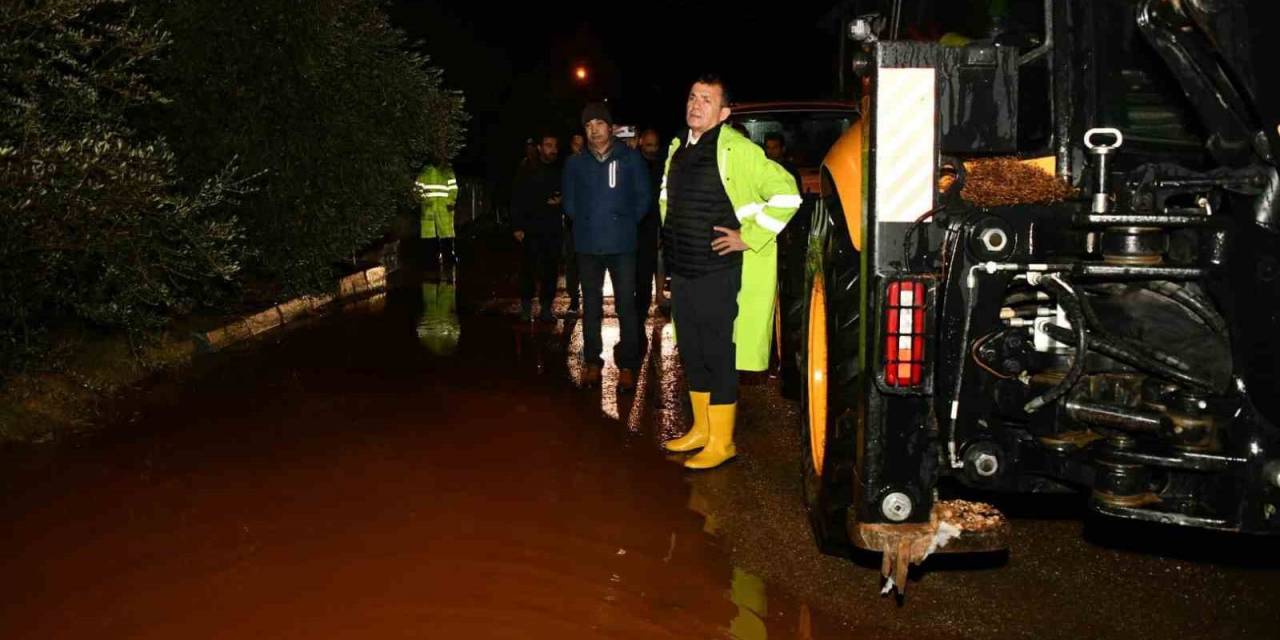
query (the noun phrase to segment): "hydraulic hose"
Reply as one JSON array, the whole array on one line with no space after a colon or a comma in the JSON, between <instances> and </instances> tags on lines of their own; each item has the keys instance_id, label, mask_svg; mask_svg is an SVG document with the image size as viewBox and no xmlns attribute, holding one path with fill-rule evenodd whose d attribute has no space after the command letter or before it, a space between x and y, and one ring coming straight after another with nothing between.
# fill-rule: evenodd
<instances>
[{"instance_id":1,"label":"hydraulic hose","mask_svg":"<svg viewBox=\"0 0 1280 640\"><path fill-rule=\"evenodd\" d=\"M1088 349L1167 379L1194 387L1202 391L1213 391L1212 383L1149 357L1125 343L1099 334L1086 334L1086 345ZM1065 342L1075 336L1067 330L1053 325L1046 325L1045 330L1053 339Z\"/></svg>"},{"instance_id":2,"label":"hydraulic hose","mask_svg":"<svg viewBox=\"0 0 1280 640\"><path fill-rule=\"evenodd\" d=\"M1226 323L1222 316L1214 310L1207 300L1183 287L1167 281L1147 282L1144 288L1159 294L1178 303L1193 313L1209 327L1219 334L1225 336L1227 331Z\"/></svg>"},{"instance_id":3,"label":"hydraulic hose","mask_svg":"<svg viewBox=\"0 0 1280 640\"><path fill-rule=\"evenodd\" d=\"M1040 284L1056 294L1058 303L1063 309L1072 327L1073 341L1076 346L1071 365L1066 376L1046 392L1030 401L1024 407L1024 411L1029 414L1035 412L1065 395L1079 380L1083 374L1088 341L1084 312L1079 297L1068 283L1055 274L1040 279ZM1048 324L1046 328L1060 329L1065 335L1068 330ZM1072 339L1064 339L1065 343Z\"/></svg>"}]
</instances>

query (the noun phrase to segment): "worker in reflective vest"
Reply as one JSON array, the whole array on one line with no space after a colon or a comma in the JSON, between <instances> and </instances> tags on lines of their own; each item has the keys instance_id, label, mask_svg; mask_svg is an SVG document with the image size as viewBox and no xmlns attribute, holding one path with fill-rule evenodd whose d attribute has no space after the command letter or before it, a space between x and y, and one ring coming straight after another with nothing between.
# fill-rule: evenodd
<instances>
[{"instance_id":1,"label":"worker in reflective vest","mask_svg":"<svg viewBox=\"0 0 1280 640\"><path fill-rule=\"evenodd\" d=\"M454 214L458 193L458 184L452 167L447 163L437 165L428 165L417 178L415 186L421 201L421 239L437 239L437 254L442 262L444 258L446 241L448 255L454 256L453 240L455 236Z\"/></svg>"}]
</instances>

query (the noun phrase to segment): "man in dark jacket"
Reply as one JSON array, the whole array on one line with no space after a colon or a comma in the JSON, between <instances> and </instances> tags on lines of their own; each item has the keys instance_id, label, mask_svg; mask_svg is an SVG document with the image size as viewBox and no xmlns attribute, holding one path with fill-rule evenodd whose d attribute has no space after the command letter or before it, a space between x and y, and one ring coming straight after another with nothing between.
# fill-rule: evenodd
<instances>
[{"instance_id":1,"label":"man in dark jacket","mask_svg":"<svg viewBox=\"0 0 1280 640\"><path fill-rule=\"evenodd\" d=\"M810 217L814 199L810 197L777 236L780 310L779 314L780 326L777 332L780 342L774 352L777 357L777 369L781 382L781 390L784 397L799 399L803 382L795 356L801 349L801 332L789 330L790 327L801 327L804 320L808 290L805 283ZM797 166L790 160L785 136L779 131L773 131L764 135L764 148L766 157L782 166L794 179L798 193L804 194L803 182Z\"/></svg>"},{"instance_id":2,"label":"man in dark jacket","mask_svg":"<svg viewBox=\"0 0 1280 640\"><path fill-rule=\"evenodd\" d=\"M568 315L575 316L580 312L580 295L581 291L576 254L573 238L571 218L564 221L569 232L564 234L565 238L562 256L565 266L565 287L569 297ZM584 152L586 148L586 142L584 134L580 132L573 132L570 137L568 156L574 156Z\"/></svg>"},{"instance_id":3,"label":"man in dark jacket","mask_svg":"<svg viewBox=\"0 0 1280 640\"><path fill-rule=\"evenodd\" d=\"M659 240L661 223L658 197L665 167L659 135L655 129L646 129L640 137L639 149L646 162L650 178L650 198L648 212L642 219L638 227L637 266L637 279L636 296L640 330L639 344L642 353L647 350L648 342L645 326L653 296L655 274L657 270Z\"/></svg>"},{"instance_id":4,"label":"man in dark jacket","mask_svg":"<svg viewBox=\"0 0 1280 640\"><path fill-rule=\"evenodd\" d=\"M515 183L511 211L515 238L522 243L523 253L520 272L521 302L521 321L529 321L532 316L532 300L535 293L535 281L540 288L540 321L553 321L552 304L556 293L563 225L561 209L561 172L556 162L558 154L558 139L553 135L543 134L537 146L537 162L519 172Z\"/></svg>"},{"instance_id":5,"label":"man in dark jacket","mask_svg":"<svg viewBox=\"0 0 1280 640\"><path fill-rule=\"evenodd\" d=\"M635 305L637 226L649 209L649 176L645 163L639 154L613 138L611 130L612 118L605 104L591 103L583 112L582 121L586 134L587 150L566 160L563 179L563 205L565 213L572 221L584 302L583 351L583 384L590 385L599 382L602 349L603 283L607 271L613 286L615 307L620 325L620 344L617 351L618 385L622 391L632 391L640 364L638 315Z\"/></svg>"},{"instance_id":6,"label":"man in dark jacket","mask_svg":"<svg viewBox=\"0 0 1280 640\"><path fill-rule=\"evenodd\" d=\"M787 148L785 138L781 132L768 132L764 137L764 148L766 157L782 166L795 179L798 192L803 193L801 176L796 165L788 159ZM789 228L795 226L790 224Z\"/></svg>"}]
</instances>

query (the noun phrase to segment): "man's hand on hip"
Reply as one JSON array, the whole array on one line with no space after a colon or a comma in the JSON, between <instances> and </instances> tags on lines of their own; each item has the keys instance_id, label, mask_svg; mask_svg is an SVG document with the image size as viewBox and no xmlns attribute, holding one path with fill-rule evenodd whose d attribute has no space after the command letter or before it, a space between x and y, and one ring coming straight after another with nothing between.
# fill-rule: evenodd
<instances>
[{"instance_id":1,"label":"man's hand on hip","mask_svg":"<svg viewBox=\"0 0 1280 640\"><path fill-rule=\"evenodd\" d=\"M724 227L714 226L713 229L723 235L713 241L711 247L719 255L724 256L736 251L747 251L750 247L742 240L740 231Z\"/></svg>"}]
</instances>

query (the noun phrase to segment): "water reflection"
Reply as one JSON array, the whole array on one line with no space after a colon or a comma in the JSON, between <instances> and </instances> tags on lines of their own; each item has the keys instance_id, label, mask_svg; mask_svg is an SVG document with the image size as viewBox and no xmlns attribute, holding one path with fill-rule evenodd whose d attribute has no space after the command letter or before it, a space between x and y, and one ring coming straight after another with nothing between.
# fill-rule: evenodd
<instances>
[{"instance_id":1,"label":"water reflection","mask_svg":"<svg viewBox=\"0 0 1280 640\"><path fill-rule=\"evenodd\" d=\"M341 310L346 313L369 313L376 314L381 313L385 310L387 302L387 293L378 293L378 294L342 304Z\"/></svg>"},{"instance_id":2,"label":"water reflection","mask_svg":"<svg viewBox=\"0 0 1280 640\"><path fill-rule=\"evenodd\" d=\"M738 608L738 613L730 624L730 635L737 640L765 640L769 636L765 622L768 615L766 589L764 581L758 577L735 567L732 575L730 596L731 600Z\"/></svg>"},{"instance_id":3,"label":"water reflection","mask_svg":"<svg viewBox=\"0 0 1280 640\"><path fill-rule=\"evenodd\" d=\"M569 317L554 323L533 322L517 324L512 334L516 359L525 366L530 366L540 375L562 375L567 378L571 379L580 374L566 362L565 354L573 337L581 335L576 318Z\"/></svg>"},{"instance_id":4,"label":"water reflection","mask_svg":"<svg viewBox=\"0 0 1280 640\"><path fill-rule=\"evenodd\" d=\"M416 332L420 342L428 351L437 356L449 356L456 353L461 334L461 326L457 311L457 290L455 282L451 280L429 281L421 283L422 312L416 326Z\"/></svg>"}]
</instances>

